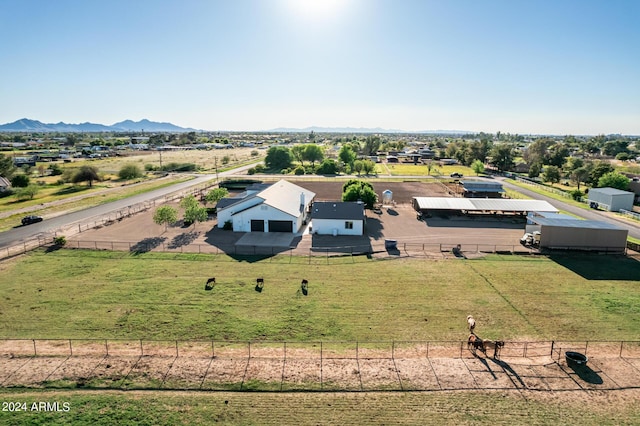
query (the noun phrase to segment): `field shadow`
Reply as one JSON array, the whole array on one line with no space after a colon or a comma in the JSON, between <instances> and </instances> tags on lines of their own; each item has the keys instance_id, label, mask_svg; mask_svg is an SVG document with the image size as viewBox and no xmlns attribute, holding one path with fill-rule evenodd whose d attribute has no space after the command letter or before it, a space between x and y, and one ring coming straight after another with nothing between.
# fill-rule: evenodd
<instances>
[{"instance_id":1,"label":"field shadow","mask_svg":"<svg viewBox=\"0 0 640 426\"><path fill-rule=\"evenodd\" d=\"M321 235L313 234L311 237L311 250L315 252L342 253L354 254L369 253L373 250L369 237L365 235L361 236L343 236Z\"/></svg>"},{"instance_id":2,"label":"field shadow","mask_svg":"<svg viewBox=\"0 0 640 426\"><path fill-rule=\"evenodd\" d=\"M167 246L170 249L176 249L190 244L197 239L200 235L200 231L192 231L184 233L175 236Z\"/></svg>"},{"instance_id":3,"label":"field shadow","mask_svg":"<svg viewBox=\"0 0 640 426\"><path fill-rule=\"evenodd\" d=\"M52 194L57 196L61 195L65 195L77 193L92 189L91 187L87 186L70 186L72 187L63 188L57 191Z\"/></svg>"},{"instance_id":4,"label":"field shadow","mask_svg":"<svg viewBox=\"0 0 640 426\"><path fill-rule=\"evenodd\" d=\"M640 262L635 259L620 255L609 255L605 256L594 254L581 253L579 254L550 254L549 259L588 280L612 280L635 281L640 277Z\"/></svg>"},{"instance_id":5,"label":"field shadow","mask_svg":"<svg viewBox=\"0 0 640 426\"><path fill-rule=\"evenodd\" d=\"M464 216L438 216L436 212L435 214L424 216L422 220L430 227L468 228L469 227L477 228L500 229L522 229L525 219L517 217L501 217L479 216L470 215Z\"/></svg>"},{"instance_id":6,"label":"field shadow","mask_svg":"<svg viewBox=\"0 0 640 426\"><path fill-rule=\"evenodd\" d=\"M168 238L164 237L149 237L151 238L146 238L138 242L130 247L130 252L135 255L145 253L151 251L161 245Z\"/></svg>"}]
</instances>

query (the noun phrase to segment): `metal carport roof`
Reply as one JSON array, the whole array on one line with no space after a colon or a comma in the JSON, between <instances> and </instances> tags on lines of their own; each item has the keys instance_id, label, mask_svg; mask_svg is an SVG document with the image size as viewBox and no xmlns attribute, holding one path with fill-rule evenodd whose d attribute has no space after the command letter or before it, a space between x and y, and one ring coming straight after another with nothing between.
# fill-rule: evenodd
<instances>
[{"instance_id":1,"label":"metal carport roof","mask_svg":"<svg viewBox=\"0 0 640 426\"><path fill-rule=\"evenodd\" d=\"M541 200L500 199L459 198L435 197L412 197L420 210L455 210L478 211L493 211L526 212L539 211L546 212L558 212L558 210L549 203Z\"/></svg>"}]
</instances>

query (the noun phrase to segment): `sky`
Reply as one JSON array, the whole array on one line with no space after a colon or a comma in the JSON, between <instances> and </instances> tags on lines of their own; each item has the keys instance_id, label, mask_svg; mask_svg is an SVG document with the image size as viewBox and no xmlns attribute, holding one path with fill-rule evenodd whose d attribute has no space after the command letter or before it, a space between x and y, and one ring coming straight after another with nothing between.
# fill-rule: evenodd
<instances>
[{"instance_id":1,"label":"sky","mask_svg":"<svg viewBox=\"0 0 640 426\"><path fill-rule=\"evenodd\" d=\"M0 124L26 118L47 122L112 124L126 119L162 121L203 130L259 131L282 127L304 128L309 126L383 128L409 131L454 130L533 134L581 135L614 133L640 135L640 1L636 0L252 0L121 0L97 1L75 0L0 0Z\"/></svg>"}]
</instances>

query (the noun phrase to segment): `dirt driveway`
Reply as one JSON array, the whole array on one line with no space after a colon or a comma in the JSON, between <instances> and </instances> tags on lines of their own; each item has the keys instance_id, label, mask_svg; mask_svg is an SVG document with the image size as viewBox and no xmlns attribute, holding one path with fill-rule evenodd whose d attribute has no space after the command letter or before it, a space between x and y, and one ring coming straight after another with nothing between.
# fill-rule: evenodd
<instances>
[{"instance_id":1,"label":"dirt driveway","mask_svg":"<svg viewBox=\"0 0 640 426\"><path fill-rule=\"evenodd\" d=\"M413 195L426 195L445 196L446 190L443 186L418 182L386 183L374 184L377 193L389 188L393 193L397 205L383 208L377 212L368 210L364 237L328 236L309 235L306 231L295 237L291 243L293 250L305 255L313 251L335 251L370 252L385 251L385 240L396 240L399 251L407 253L429 252L434 253L449 252L453 246L461 245L463 252L469 253L520 250L519 239L524 231L524 219L501 218L472 219L460 217L447 219L437 218L418 220L415 211L409 203ZM209 253L220 251L239 253L240 249L256 252L262 249L255 246L249 247L237 243L245 234L219 230L215 218L187 227L180 225L165 227L154 223L152 217L155 210L148 210L109 225L86 231L69 238L71 247L137 251L159 250ZM324 200L339 199L342 182L296 182L301 186L316 192L316 199ZM287 245L273 250L289 250L289 241ZM180 211L179 205L172 205Z\"/></svg>"}]
</instances>

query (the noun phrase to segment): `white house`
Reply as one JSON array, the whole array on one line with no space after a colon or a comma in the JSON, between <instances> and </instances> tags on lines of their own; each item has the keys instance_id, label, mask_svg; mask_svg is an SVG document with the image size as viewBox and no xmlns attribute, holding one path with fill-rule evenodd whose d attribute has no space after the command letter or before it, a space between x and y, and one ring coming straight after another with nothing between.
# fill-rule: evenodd
<instances>
[{"instance_id":1,"label":"white house","mask_svg":"<svg viewBox=\"0 0 640 426\"><path fill-rule=\"evenodd\" d=\"M352 202L314 202L311 210L312 226L313 233L323 235L363 235L365 218L364 207L364 203Z\"/></svg>"},{"instance_id":2,"label":"white house","mask_svg":"<svg viewBox=\"0 0 640 426\"><path fill-rule=\"evenodd\" d=\"M314 197L315 193L284 180L281 180L265 188L258 186L256 190L249 189L240 197L230 198L221 200L217 207L218 228L223 228L226 222L230 222L234 232L279 232L296 233L306 223L309 209Z\"/></svg>"}]
</instances>

